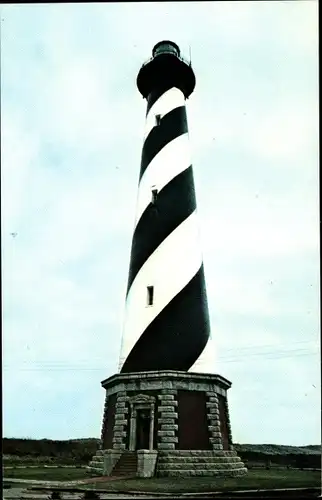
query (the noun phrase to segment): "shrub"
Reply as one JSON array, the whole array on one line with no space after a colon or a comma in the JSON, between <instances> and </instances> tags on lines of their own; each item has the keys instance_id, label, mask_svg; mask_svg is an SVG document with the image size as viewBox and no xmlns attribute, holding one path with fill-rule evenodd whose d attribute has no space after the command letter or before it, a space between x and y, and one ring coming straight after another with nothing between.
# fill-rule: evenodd
<instances>
[{"instance_id":1,"label":"shrub","mask_svg":"<svg viewBox=\"0 0 322 500\"><path fill-rule=\"evenodd\" d=\"M3 454L14 456L18 459L27 456L31 459L38 459L45 456L47 460L51 459L66 463L73 463L77 462L86 464L96 452L99 446L100 439L92 439L59 441L46 439L37 440L33 439L25 439L3 438Z\"/></svg>"}]
</instances>

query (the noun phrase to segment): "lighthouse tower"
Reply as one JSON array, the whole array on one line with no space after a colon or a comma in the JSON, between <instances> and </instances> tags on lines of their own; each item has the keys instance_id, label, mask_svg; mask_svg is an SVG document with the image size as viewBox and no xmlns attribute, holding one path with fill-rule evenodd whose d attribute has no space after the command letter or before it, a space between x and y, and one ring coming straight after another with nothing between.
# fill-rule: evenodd
<instances>
[{"instance_id":1,"label":"lighthouse tower","mask_svg":"<svg viewBox=\"0 0 322 500\"><path fill-rule=\"evenodd\" d=\"M138 89L147 102L146 122L139 180L134 232L132 242L121 349L118 373L103 381L105 400L100 447L90 464L91 470L104 475L132 475L140 477L163 476L236 476L245 474L246 470L233 448L227 396L231 383L220 375L213 373L214 367L205 281L196 210L196 200L190 151L185 103L195 88L195 76L190 64L183 59L178 46L171 41L162 41L153 47L152 58L140 68L137 78Z\"/></svg>"},{"instance_id":2,"label":"lighthouse tower","mask_svg":"<svg viewBox=\"0 0 322 500\"><path fill-rule=\"evenodd\" d=\"M146 122L139 181L134 233L132 243L119 369L121 373L156 370L213 371L208 307L196 209L196 200L185 102L195 88L195 76L190 64L181 57L179 47L171 41L161 41L154 47L152 57L140 70L137 79L138 90L147 101Z\"/></svg>"}]
</instances>

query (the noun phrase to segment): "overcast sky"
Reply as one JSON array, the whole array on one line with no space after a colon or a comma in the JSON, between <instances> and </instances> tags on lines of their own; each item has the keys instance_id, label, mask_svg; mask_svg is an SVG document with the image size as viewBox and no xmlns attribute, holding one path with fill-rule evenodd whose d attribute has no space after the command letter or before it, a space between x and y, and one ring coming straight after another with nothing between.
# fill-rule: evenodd
<instances>
[{"instance_id":1,"label":"overcast sky","mask_svg":"<svg viewBox=\"0 0 322 500\"><path fill-rule=\"evenodd\" d=\"M146 104L136 88L136 75L142 63L151 56L152 45L165 38L175 41L189 59L189 45L197 82L187 107L212 330L216 346L216 371L233 382L229 395L233 440L240 443L316 444L320 442L319 270L317 1L226 2L6 5L1 7L1 85L3 364L4 436L63 439L100 436L104 394L99 382L115 373L117 368L145 118Z\"/></svg>"}]
</instances>

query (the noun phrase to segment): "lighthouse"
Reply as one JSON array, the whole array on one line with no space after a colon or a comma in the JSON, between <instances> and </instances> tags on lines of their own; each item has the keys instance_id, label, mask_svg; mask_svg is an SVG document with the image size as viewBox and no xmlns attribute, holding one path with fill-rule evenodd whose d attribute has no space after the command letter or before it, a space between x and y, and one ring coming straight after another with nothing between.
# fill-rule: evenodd
<instances>
[{"instance_id":1,"label":"lighthouse","mask_svg":"<svg viewBox=\"0 0 322 500\"><path fill-rule=\"evenodd\" d=\"M171 41L161 41L154 47L151 59L141 67L137 79L138 89L147 102L145 130L140 169L134 231L132 243L119 368L121 373L146 370L184 370L208 371L215 369L209 362L210 330L209 316L196 206L196 198L187 122L186 101L194 90L196 80L191 64L182 58L179 47Z\"/></svg>"},{"instance_id":2,"label":"lighthouse","mask_svg":"<svg viewBox=\"0 0 322 500\"><path fill-rule=\"evenodd\" d=\"M144 136L139 177L135 218L130 257L121 348L118 372L101 382L105 395L100 448L90 463L91 471L107 476L125 476L148 477L157 476L180 477L203 476L240 476L248 472L233 446L227 395L231 382L214 372L213 349L196 206L196 198L189 141L186 102L195 87L196 79L190 63L183 58L177 45L170 41L161 41L153 47L152 56L140 69L137 78L137 88L147 103Z\"/></svg>"}]
</instances>

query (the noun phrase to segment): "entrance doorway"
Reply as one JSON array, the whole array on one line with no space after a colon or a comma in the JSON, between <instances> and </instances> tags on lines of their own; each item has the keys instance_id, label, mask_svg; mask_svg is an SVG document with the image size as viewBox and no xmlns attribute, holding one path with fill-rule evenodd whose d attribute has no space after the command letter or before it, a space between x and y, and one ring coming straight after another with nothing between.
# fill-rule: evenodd
<instances>
[{"instance_id":1,"label":"entrance doorway","mask_svg":"<svg viewBox=\"0 0 322 500\"><path fill-rule=\"evenodd\" d=\"M154 432L155 409L155 397L147 394L137 394L130 398L129 397L130 413L130 421L129 444L129 450L132 451L145 449L146 450L153 450L154 446L155 430Z\"/></svg>"},{"instance_id":2,"label":"entrance doorway","mask_svg":"<svg viewBox=\"0 0 322 500\"><path fill-rule=\"evenodd\" d=\"M136 430L136 450L143 449L149 449L150 432L151 422L151 412L146 409L137 409Z\"/></svg>"}]
</instances>

